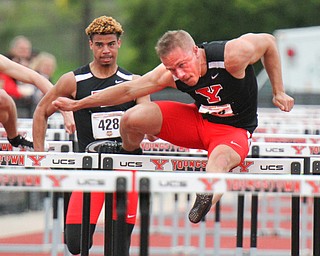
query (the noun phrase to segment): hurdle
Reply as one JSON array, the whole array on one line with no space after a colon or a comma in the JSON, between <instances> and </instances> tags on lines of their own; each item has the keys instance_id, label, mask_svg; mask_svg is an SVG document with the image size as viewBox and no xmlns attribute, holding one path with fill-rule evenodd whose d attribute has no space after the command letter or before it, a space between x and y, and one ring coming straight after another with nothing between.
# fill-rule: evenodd
<instances>
[{"instance_id":1,"label":"hurdle","mask_svg":"<svg viewBox=\"0 0 320 256\"><path fill-rule=\"evenodd\" d=\"M310 174L310 156L319 156L320 152L320 145L311 143L277 143L253 142L249 152L248 157L274 157L278 158L280 157L284 158L301 157L304 162L304 167L303 174ZM144 142L141 144L143 149L150 154L169 154L173 152L176 154L182 154L205 155L207 151L182 148L173 145L169 145L164 141ZM258 202L256 196L252 196L251 215L252 224L251 222L252 231L251 242L253 248L256 247L256 223ZM298 225L295 223L299 223L299 211L300 207L299 202L299 197L292 199L293 208L292 209L292 218L296 218L292 223L292 225ZM304 142L309 141L316 142L320 139L312 135L294 135L296 136L287 135L286 139L293 139ZM280 222L280 211L279 198L277 197L275 201L278 203L275 208L276 212L275 217L276 217L275 222L276 225L275 230L279 230ZM238 218L243 216L243 211L244 199L241 194L238 199L239 206L238 208ZM284 140L277 134L264 134L264 138L270 138L278 142L278 139ZM294 242L293 241L294 246L299 246L299 240ZM262 223L266 231L266 217L264 222ZM305 228L307 220L303 219L304 226ZM266 210L266 202L262 205ZM219 214L216 208L216 213L219 219ZM304 239L302 244L306 244L306 239ZM243 226L239 226L239 233ZM241 247L242 242L239 241L239 247ZM275 164L273 168L277 168ZM303 206L305 208L305 200ZM241 238L240 234L237 235ZM298 237L299 233L295 236Z\"/></svg>"},{"instance_id":2,"label":"hurdle","mask_svg":"<svg viewBox=\"0 0 320 256\"><path fill-rule=\"evenodd\" d=\"M319 135L303 134L290 134L284 133L286 134L280 133L254 133L252 137L252 141L255 142L271 142L276 143L274 142L281 143L299 143L320 144L320 139Z\"/></svg>"},{"instance_id":3,"label":"hurdle","mask_svg":"<svg viewBox=\"0 0 320 256\"><path fill-rule=\"evenodd\" d=\"M128 169L132 168L139 170L146 168L147 170L160 171L174 170L175 171L182 171L186 172L191 171L204 171L206 160L206 158L202 158L198 157L194 158L189 158L166 156L141 156L140 159L149 159L150 162L143 160L137 162L137 156L132 156L128 155L124 161L121 156L117 155L104 157L104 154L102 154L102 159L103 169ZM299 162L293 162L289 159L273 159L248 159L242 164L237 168L233 169L232 172L236 172L265 173L273 173L281 174L288 173L288 170L293 173L301 171L300 167L303 167L303 160L299 159ZM263 161L269 161L274 164L267 165L267 168L263 168ZM242 241L242 235L238 232L238 246ZM274 170L275 162L279 163L279 170ZM289 161L290 165L285 166L285 163L281 161ZM242 225L238 226L238 230L242 230ZM237 221L240 223L243 221L243 218Z\"/></svg>"},{"instance_id":4,"label":"hurdle","mask_svg":"<svg viewBox=\"0 0 320 256\"><path fill-rule=\"evenodd\" d=\"M319 106L301 106L297 105L289 112L282 112L278 109L270 108L271 109L263 108L258 108L258 116L259 124L254 133L265 133L300 134L314 134L318 135L320 132L319 128L320 120L318 114Z\"/></svg>"},{"instance_id":5,"label":"hurdle","mask_svg":"<svg viewBox=\"0 0 320 256\"><path fill-rule=\"evenodd\" d=\"M309 177L311 176L289 175L285 174L276 176L272 174L256 175L252 175L248 173L213 174L209 173L180 171L176 173L168 171L158 171L154 172L155 166L151 172L147 171L138 172L135 178L136 187L139 188L140 183L144 184L144 188L139 190L144 193L183 192L187 192L192 191L202 193L206 192L223 193L265 193L283 193L292 195L315 196L319 196L319 178ZM131 172L127 172L83 171L62 171L58 170L42 172L39 170L24 170L26 171L4 170L0 169L1 179L1 189L33 189L38 191L47 190L51 190L56 192L65 190L66 191L78 190L89 191L111 191L108 189L116 190L115 177L126 177L130 190L131 184ZM30 177L38 177L37 182L29 183L23 183L23 179L15 179L20 181L20 183L13 183L3 179L4 175L11 175L11 182L16 177L24 175ZM144 234L147 237L141 238L141 244L145 246L148 245L148 234ZM148 249L144 249L140 248L140 256L143 252L148 253ZM173 185L173 181L179 181L179 186ZM149 223L145 223L143 229L145 232ZM45 166L45 161L41 161L41 166ZM303 164L300 158L296 162ZM100 182L83 182L87 180ZM257 159L257 164L262 162ZM113 158L113 162L117 162L115 158ZM269 162L270 159L264 161ZM105 156L110 158L110 155Z\"/></svg>"},{"instance_id":6,"label":"hurdle","mask_svg":"<svg viewBox=\"0 0 320 256\"><path fill-rule=\"evenodd\" d=\"M116 166L117 169L121 167L126 167L130 169L134 168L135 169L139 167L140 163L136 161L135 163L133 159L129 159L128 161L124 161L119 165L121 166ZM199 171L203 170L203 166L200 167L202 168L197 168L193 170L188 170L191 168L189 168L190 166L186 169L185 165L184 168L178 168L178 171ZM110 167L110 158L108 161L108 159L106 160L102 160L103 164L102 168L106 168ZM172 164L173 163L175 163L177 166L177 160L173 160ZM278 153L273 150L272 149L273 153ZM114 158L113 157L111 162L113 162ZM149 166L147 169L148 169L151 167ZM115 168L113 166L113 165L111 167ZM120 156L118 155L117 155L118 157ZM203 162L200 163L203 164ZM139 157L141 157L140 155ZM156 161L155 163L157 163ZM158 169L157 171L159 171ZM193 155L193 152L192 153ZM123 158L123 155L122 156Z\"/></svg>"},{"instance_id":7,"label":"hurdle","mask_svg":"<svg viewBox=\"0 0 320 256\"><path fill-rule=\"evenodd\" d=\"M98 160L94 154L81 155L75 154L68 158L68 152L59 153L55 152L44 152L41 154L38 152L12 151L14 152L6 151L2 151L0 157L0 169L5 167L13 170L16 168L25 168L22 173L28 169L41 168L69 169L73 168L78 169L88 168L91 164L95 169L98 165ZM53 204L53 218L52 241L52 245L49 247L49 233L44 233L43 245L41 248L27 244L20 245L21 250L26 251L37 252L41 250L45 251L51 248L51 256L58 255L59 247L59 243L62 234L60 225L62 218L60 211L62 209L61 194L60 192L53 192L52 198ZM19 251L19 247L12 247L8 245L1 245L0 250L5 251ZM45 201L46 210L49 210L49 201ZM46 212L45 217L48 221L48 212Z\"/></svg>"}]
</instances>

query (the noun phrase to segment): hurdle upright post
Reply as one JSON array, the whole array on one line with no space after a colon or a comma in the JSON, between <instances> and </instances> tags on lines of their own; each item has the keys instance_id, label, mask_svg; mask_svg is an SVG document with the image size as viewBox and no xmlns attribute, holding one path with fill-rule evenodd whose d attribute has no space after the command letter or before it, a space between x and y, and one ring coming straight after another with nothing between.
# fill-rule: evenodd
<instances>
[{"instance_id":1,"label":"hurdle upright post","mask_svg":"<svg viewBox=\"0 0 320 256\"><path fill-rule=\"evenodd\" d=\"M89 244L90 220L90 211L91 197L91 193L89 192L84 192L83 195L83 204L82 215L81 234L81 256L88 256L89 254Z\"/></svg>"},{"instance_id":2,"label":"hurdle upright post","mask_svg":"<svg viewBox=\"0 0 320 256\"><path fill-rule=\"evenodd\" d=\"M243 194L239 194L238 197L237 217L237 226L236 245L236 256L242 255L243 245L243 237L244 219L244 196Z\"/></svg>"},{"instance_id":3,"label":"hurdle upright post","mask_svg":"<svg viewBox=\"0 0 320 256\"><path fill-rule=\"evenodd\" d=\"M113 193L105 193L105 217L104 236L104 256L113 256L113 223L112 219L113 211Z\"/></svg>"},{"instance_id":4,"label":"hurdle upright post","mask_svg":"<svg viewBox=\"0 0 320 256\"><path fill-rule=\"evenodd\" d=\"M88 256L89 254L89 245L90 241L89 237L90 231L90 213L91 197L91 193L89 192L83 192L83 201L82 214L81 235L81 242L80 246L81 256ZM92 170L92 159L89 157L85 157L83 158L82 169Z\"/></svg>"},{"instance_id":5,"label":"hurdle upright post","mask_svg":"<svg viewBox=\"0 0 320 256\"><path fill-rule=\"evenodd\" d=\"M221 225L220 221L221 209L220 201L218 201L215 206L215 230L214 235L215 233L214 242L214 255L219 255L220 244L221 242L220 238L221 234Z\"/></svg>"},{"instance_id":6,"label":"hurdle upright post","mask_svg":"<svg viewBox=\"0 0 320 256\"><path fill-rule=\"evenodd\" d=\"M314 197L314 201L313 218L313 255L320 255L320 197ZM314 161L312 165L312 174L315 175L320 175L320 161Z\"/></svg>"},{"instance_id":7,"label":"hurdle upright post","mask_svg":"<svg viewBox=\"0 0 320 256\"><path fill-rule=\"evenodd\" d=\"M250 240L250 255L252 255L252 256L256 254L257 246L257 236L258 216L258 195L254 194L251 197L251 221ZM260 153L259 146L253 146L252 149L252 157L254 158L258 158Z\"/></svg>"},{"instance_id":8,"label":"hurdle upright post","mask_svg":"<svg viewBox=\"0 0 320 256\"><path fill-rule=\"evenodd\" d=\"M150 180L147 178L142 178L139 182L139 196L140 200L139 202L141 217L140 238L140 256L148 256L149 244L149 230L150 208Z\"/></svg>"},{"instance_id":9,"label":"hurdle upright post","mask_svg":"<svg viewBox=\"0 0 320 256\"><path fill-rule=\"evenodd\" d=\"M114 236L113 243L114 241L114 255L117 256L129 256L127 253L127 248L130 244L124 244L119 241L127 241L123 239L123 238L127 236L126 220L127 198L127 182L126 178L122 177L118 177L116 181L116 197L117 203L116 201L117 221Z\"/></svg>"},{"instance_id":10,"label":"hurdle upright post","mask_svg":"<svg viewBox=\"0 0 320 256\"><path fill-rule=\"evenodd\" d=\"M300 240L300 196L297 196L293 195L291 201L292 199L292 204L291 225L291 255L294 256L299 256ZM291 174L294 175L300 175L301 173L301 167L299 163L294 161L291 165Z\"/></svg>"}]
</instances>

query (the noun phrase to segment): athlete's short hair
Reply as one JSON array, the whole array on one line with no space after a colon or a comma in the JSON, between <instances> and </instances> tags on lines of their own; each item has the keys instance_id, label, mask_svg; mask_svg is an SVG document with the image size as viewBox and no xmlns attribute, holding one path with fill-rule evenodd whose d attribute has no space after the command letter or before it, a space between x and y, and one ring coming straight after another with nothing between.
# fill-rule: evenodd
<instances>
[{"instance_id":1,"label":"athlete's short hair","mask_svg":"<svg viewBox=\"0 0 320 256\"><path fill-rule=\"evenodd\" d=\"M165 56L170 53L173 49L178 48L178 47L184 50L188 50L193 48L192 47L196 44L195 43L193 39L189 33L183 30L175 30L171 31L168 31L159 39L155 48L157 53L160 58Z\"/></svg>"},{"instance_id":2,"label":"athlete's short hair","mask_svg":"<svg viewBox=\"0 0 320 256\"><path fill-rule=\"evenodd\" d=\"M105 16L101 16L93 20L90 24L85 30L86 33L90 39L91 41L94 34L101 34L103 35L108 34L116 34L118 40L123 33L124 32L120 23L115 20L114 18Z\"/></svg>"}]
</instances>

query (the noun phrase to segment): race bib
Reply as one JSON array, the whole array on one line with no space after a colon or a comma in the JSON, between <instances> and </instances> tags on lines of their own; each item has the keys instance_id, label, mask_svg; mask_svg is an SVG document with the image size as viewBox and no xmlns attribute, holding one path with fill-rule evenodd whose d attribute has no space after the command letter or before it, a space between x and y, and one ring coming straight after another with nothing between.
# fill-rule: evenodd
<instances>
[{"instance_id":1,"label":"race bib","mask_svg":"<svg viewBox=\"0 0 320 256\"><path fill-rule=\"evenodd\" d=\"M119 131L121 116L122 116L124 112L122 111L116 111L112 112L104 112L92 113L91 117L92 125L93 137L96 139L104 139L111 138L120 137L120 129Z\"/></svg>"},{"instance_id":2,"label":"race bib","mask_svg":"<svg viewBox=\"0 0 320 256\"><path fill-rule=\"evenodd\" d=\"M234 114L233 112L230 104L224 104L226 105L214 106L207 106L201 105L199 109L199 113L206 114L210 114L216 116L222 117L226 117L233 116Z\"/></svg>"}]
</instances>

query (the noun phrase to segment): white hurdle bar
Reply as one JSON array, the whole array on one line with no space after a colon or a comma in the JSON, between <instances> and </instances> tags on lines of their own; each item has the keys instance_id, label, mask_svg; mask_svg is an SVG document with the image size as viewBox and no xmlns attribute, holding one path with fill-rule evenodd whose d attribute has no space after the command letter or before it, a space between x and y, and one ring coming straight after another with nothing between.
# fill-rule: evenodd
<instances>
[{"instance_id":1,"label":"white hurdle bar","mask_svg":"<svg viewBox=\"0 0 320 256\"><path fill-rule=\"evenodd\" d=\"M304 134L297 134L277 133L254 133L252 137L252 141L255 142L270 142L291 143L306 143L315 144L320 143L320 136L318 135Z\"/></svg>"},{"instance_id":2,"label":"white hurdle bar","mask_svg":"<svg viewBox=\"0 0 320 256\"><path fill-rule=\"evenodd\" d=\"M127 179L126 191L132 191L134 187L140 193L139 184L142 179L150 179L150 192L188 192L192 191L198 193L242 193L257 194L261 193L272 194L301 195L299 196L320 197L320 176L302 175L291 175L288 173L281 175L268 174L258 175L254 175L251 173L228 173L176 172L149 171L137 172L134 176L132 171L111 172L98 170L55 170L39 169L35 170L18 168L0 168L0 187L2 191L10 191L14 190L25 191L46 191L63 192L67 191L102 192L116 192L116 187L115 182L119 177ZM312 161L315 161L320 162L317 158ZM298 163L301 159L295 159ZM135 183L133 187L133 179Z\"/></svg>"},{"instance_id":3,"label":"white hurdle bar","mask_svg":"<svg viewBox=\"0 0 320 256\"><path fill-rule=\"evenodd\" d=\"M111 170L113 169L122 170L155 171L205 171L207 161L206 157L171 156L145 155L129 155L113 154L101 154L101 165L98 167L98 154L94 153L78 153L70 152L66 153L54 152L18 152L2 151L0 157L0 167L6 166L7 167L34 167L57 168L61 169L65 168L70 169L79 168L83 168ZM290 173L293 164L297 165L296 170L300 173L303 168L303 160L298 158L291 158L287 159L283 158L248 158L241 164L232 170L233 173L254 173L263 174L274 173L281 174Z\"/></svg>"},{"instance_id":4,"label":"white hurdle bar","mask_svg":"<svg viewBox=\"0 0 320 256\"><path fill-rule=\"evenodd\" d=\"M287 134L287 136L275 136L276 134L272 135L265 134L260 138L258 134L257 137L253 138L248 155L250 155L258 153L262 155L262 156L287 157L320 155L320 137L315 135L295 136L291 136ZM177 146L160 139L153 142L144 139L140 145L142 149L145 154L166 154L183 155L204 156L208 155L206 150L188 148ZM256 152L258 148L260 152Z\"/></svg>"}]
</instances>

